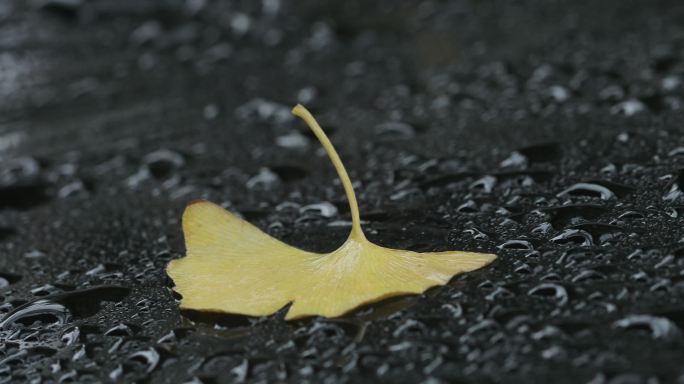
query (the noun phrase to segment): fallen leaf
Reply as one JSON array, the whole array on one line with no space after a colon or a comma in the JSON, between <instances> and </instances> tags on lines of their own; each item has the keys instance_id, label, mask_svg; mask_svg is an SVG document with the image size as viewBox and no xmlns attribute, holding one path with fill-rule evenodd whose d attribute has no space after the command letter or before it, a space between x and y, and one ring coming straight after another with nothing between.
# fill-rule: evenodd
<instances>
[{"instance_id":1,"label":"fallen leaf","mask_svg":"<svg viewBox=\"0 0 684 384\"><path fill-rule=\"evenodd\" d=\"M292 302L285 318L289 320L312 316L337 317L363 305L398 295L419 294L431 287L447 283L454 275L478 269L492 262L497 257L492 254L453 251L421 253L385 248L372 243L366 239L361 227L358 206L350 179L337 153L328 138L310 113L300 104L291 111L307 123L326 150L343 184L351 208L352 228L349 237L341 247L331 253L323 254L308 252L283 243L217 205L206 201L197 201L188 206L182 215L187 257L171 261L166 270L175 283L175 290L182 295L181 308L194 310L258 316L271 315Z\"/></svg>"}]
</instances>

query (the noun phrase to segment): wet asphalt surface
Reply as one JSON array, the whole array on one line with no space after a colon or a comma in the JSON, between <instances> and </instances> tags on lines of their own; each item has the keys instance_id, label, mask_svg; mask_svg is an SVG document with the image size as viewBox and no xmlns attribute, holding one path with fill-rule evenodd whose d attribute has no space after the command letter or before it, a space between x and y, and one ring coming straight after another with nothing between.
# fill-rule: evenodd
<instances>
[{"instance_id":1,"label":"wet asphalt surface","mask_svg":"<svg viewBox=\"0 0 684 384\"><path fill-rule=\"evenodd\" d=\"M8 0L0 3L0 382L367 382L684 383L684 127L684 6L677 1L509 1L337 2L266 0L261 2L65 0L33 1ZM498 253L495 264L417 296L395 299L361 309L343 318L284 322L282 313L262 318L181 312L164 265L184 252L179 220L185 204L199 197L217 202L280 239L308 250L330 251L343 242L349 228L349 210L331 165L303 124L288 113L297 101L309 106L330 135L355 182L367 237L382 245L419 251L458 249Z\"/></svg>"}]
</instances>

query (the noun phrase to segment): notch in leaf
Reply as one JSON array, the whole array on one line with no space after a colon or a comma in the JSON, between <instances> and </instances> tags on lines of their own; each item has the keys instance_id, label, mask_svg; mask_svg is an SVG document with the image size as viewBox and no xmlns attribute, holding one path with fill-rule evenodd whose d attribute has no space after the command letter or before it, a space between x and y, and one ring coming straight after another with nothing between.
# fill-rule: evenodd
<instances>
[{"instance_id":1,"label":"notch in leaf","mask_svg":"<svg viewBox=\"0 0 684 384\"><path fill-rule=\"evenodd\" d=\"M363 305L400 295L421 293L431 287L445 284L455 275L481 268L494 260L496 255L460 251L420 253L381 247L367 240L361 228L358 205L350 179L335 149L312 115L300 104L291 111L306 122L319 140L332 161L344 188L351 209L352 227L348 239L335 251L324 254L305 251L281 242L215 204L205 201L197 201L188 206L182 216L187 256L170 262L166 270L176 285L175 290L183 296L180 305L182 309L260 316L270 315L292 302L285 318L289 320L311 316L337 317Z\"/></svg>"}]
</instances>

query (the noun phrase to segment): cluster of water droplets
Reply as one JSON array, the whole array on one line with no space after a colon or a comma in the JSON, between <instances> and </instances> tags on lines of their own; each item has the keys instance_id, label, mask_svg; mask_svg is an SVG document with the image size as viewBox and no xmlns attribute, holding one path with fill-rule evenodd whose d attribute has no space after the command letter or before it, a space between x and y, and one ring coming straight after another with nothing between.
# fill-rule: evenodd
<instances>
[{"instance_id":1,"label":"cluster of water droplets","mask_svg":"<svg viewBox=\"0 0 684 384\"><path fill-rule=\"evenodd\" d=\"M598 63L583 41L553 47L544 59L492 59L493 49L475 26L466 23L463 35L475 42L463 47L437 31L411 29L415 39L388 42L387 35L414 27L385 22L400 18L379 6L360 22L346 6L331 6L309 17L283 12L281 1L267 0L240 7L197 0L180 2L138 1L126 8L104 1L44 1L39 7L60 20L54 36L71 36L77 23L103 32L92 36L126 47L126 53L104 77L98 64L85 68L92 76L69 80L59 92L16 90L14 101L58 115L48 128L33 127L0 134L0 382L177 381L197 382L382 380L387 381L557 381L560 375L599 384L680 379L682 358L684 242L684 143L663 116L681 108L680 61L675 43L637 54L632 67L624 68L622 50ZM351 225L347 203L326 157L311 134L290 115L290 99L310 105L339 150L355 183L367 236L379 244L418 251L463 250L498 253L493 266L458 278L421 296L397 298L359 309L345 318L284 322L283 311L265 319L178 311L178 296L163 270L170 259L183 256L180 217L185 203L198 197L213 200L287 242L310 250L329 251L344 241ZM460 5L440 5L427 1L410 14L446 29L455 15L468 14ZM98 111L98 119L74 120L65 105ZM523 20L533 12L516 13L514 4L506 11ZM436 71L443 59L459 63ZM481 4L479 14L498 15ZM27 76L22 84L30 90L32 78Z\"/></svg>"}]
</instances>

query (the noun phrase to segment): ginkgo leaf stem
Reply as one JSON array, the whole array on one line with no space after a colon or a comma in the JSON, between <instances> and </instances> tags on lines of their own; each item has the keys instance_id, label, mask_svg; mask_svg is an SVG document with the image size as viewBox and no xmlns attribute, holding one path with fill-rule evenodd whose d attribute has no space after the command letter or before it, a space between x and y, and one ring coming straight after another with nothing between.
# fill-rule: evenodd
<instances>
[{"instance_id":1,"label":"ginkgo leaf stem","mask_svg":"<svg viewBox=\"0 0 684 384\"><path fill-rule=\"evenodd\" d=\"M293 108L292 113L305 121L305 122L313 132L320 142L331 160L337 172L339 178L344 188L346 196L348 200L350 208L352 220L352 229L349 237L358 240L365 240L365 236L363 233L360 222L360 216L357 201L352 184L347 172L337 152L327 136L316 120L306 108L299 104Z\"/></svg>"}]
</instances>

